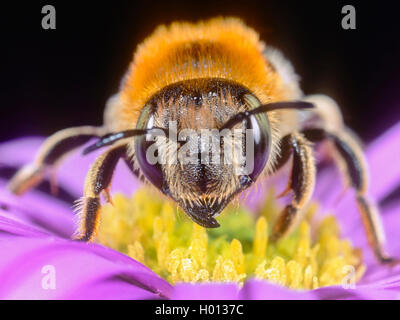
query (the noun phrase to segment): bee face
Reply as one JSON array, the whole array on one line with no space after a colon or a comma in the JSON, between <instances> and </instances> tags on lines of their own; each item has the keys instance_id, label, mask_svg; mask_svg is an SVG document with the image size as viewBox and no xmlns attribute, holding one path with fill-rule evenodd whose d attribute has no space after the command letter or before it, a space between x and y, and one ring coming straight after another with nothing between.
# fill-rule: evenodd
<instances>
[{"instance_id":1,"label":"bee face","mask_svg":"<svg viewBox=\"0 0 400 320\"><path fill-rule=\"evenodd\" d=\"M165 129L172 135L176 133L176 142L172 137L151 139L147 136L135 137L135 155L141 170L146 178L161 191L177 202L194 221L203 226L210 228L219 226L215 218L235 196L253 183L266 165L269 154L270 136L267 116L264 114L252 117L247 121L236 125L233 129L223 132L219 130L226 122L237 114L255 107L255 97L249 99L250 94L244 87L227 81L214 79L188 80L187 81L165 88L152 98L143 110L138 121L137 129L157 127ZM157 150L157 162L148 158L152 155L152 150ZM220 139L228 133L231 140ZM251 131L251 136L247 137L249 131Z\"/></svg>"}]
</instances>

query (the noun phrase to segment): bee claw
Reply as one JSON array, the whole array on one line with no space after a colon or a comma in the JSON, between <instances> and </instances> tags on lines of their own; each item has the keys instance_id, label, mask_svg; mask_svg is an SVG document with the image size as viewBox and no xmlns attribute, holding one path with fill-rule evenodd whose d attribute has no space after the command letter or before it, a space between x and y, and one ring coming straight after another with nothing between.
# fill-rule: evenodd
<instances>
[{"instance_id":1,"label":"bee claw","mask_svg":"<svg viewBox=\"0 0 400 320\"><path fill-rule=\"evenodd\" d=\"M114 204L111 196L110 193L109 189L108 188L104 190L103 190L102 194L105 200L105 201L113 206L114 206Z\"/></svg>"},{"instance_id":2,"label":"bee claw","mask_svg":"<svg viewBox=\"0 0 400 320\"><path fill-rule=\"evenodd\" d=\"M398 265L399 265L400 261L398 258L392 257L391 257L384 255L379 257L379 262L382 264L386 265L390 267L394 267Z\"/></svg>"},{"instance_id":3,"label":"bee claw","mask_svg":"<svg viewBox=\"0 0 400 320\"><path fill-rule=\"evenodd\" d=\"M276 196L277 199L282 198L289 194L292 190L290 186L287 186L285 190Z\"/></svg>"}]
</instances>

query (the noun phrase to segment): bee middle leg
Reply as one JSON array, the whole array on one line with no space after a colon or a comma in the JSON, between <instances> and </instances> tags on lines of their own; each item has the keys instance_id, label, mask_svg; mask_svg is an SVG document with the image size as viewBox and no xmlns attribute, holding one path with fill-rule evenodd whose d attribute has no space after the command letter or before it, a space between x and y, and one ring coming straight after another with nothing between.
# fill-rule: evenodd
<instances>
[{"instance_id":1,"label":"bee middle leg","mask_svg":"<svg viewBox=\"0 0 400 320\"><path fill-rule=\"evenodd\" d=\"M84 126L82 127L69 128L59 131L48 138L45 141L37 153L34 161L31 163L21 168L14 176L8 184L8 189L15 194L20 195L39 184L43 179L46 173L54 169L61 160L70 152L86 143L92 138L102 136L106 131L101 127ZM56 194L55 182L51 181L52 192Z\"/></svg>"},{"instance_id":2,"label":"bee middle leg","mask_svg":"<svg viewBox=\"0 0 400 320\"><path fill-rule=\"evenodd\" d=\"M73 239L84 241L90 241L95 234L98 226L100 206L100 194L104 192L106 193L106 199L109 198L108 191L116 165L120 159L126 157L127 145L117 145L119 146L112 147L98 157L91 167L86 177L84 188L84 195L80 202L80 225L77 234Z\"/></svg>"},{"instance_id":3,"label":"bee middle leg","mask_svg":"<svg viewBox=\"0 0 400 320\"><path fill-rule=\"evenodd\" d=\"M334 159L340 169L341 173L345 176L347 184L356 191L356 200L358 207L367 236L369 244L373 250L378 261L383 264L394 264L397 260L388 256L384 251L384 242L385 238L383 228L377 207L367 198L368 182L368 175L366 161L361 147L356 136L346 128L344 127L339 131L332 132L317 128L304 131L305 136L314 142L329 141L332 143L334 154Z\"/></svg>"},{"instance_id":4,"label":"bee middle leg","mask_svg":"<svg viewBox=\"0 0 400 320\"><path fill-rule=\"evenodd\" d=\"M310 200L315 186L315 167L312 147L309 141L300 133L294 133L287 136L282 139L282 146L283 152L279 162L282 164L286 162L290 155L289 149L293 155L293 162L291 175L288 184L288 190L293 191L293 198L291 203L284 208L273 228L271 238L272 241L276 241L290 232L296 221L299 214L302 209Z\"/></svg>"}]
</instances>

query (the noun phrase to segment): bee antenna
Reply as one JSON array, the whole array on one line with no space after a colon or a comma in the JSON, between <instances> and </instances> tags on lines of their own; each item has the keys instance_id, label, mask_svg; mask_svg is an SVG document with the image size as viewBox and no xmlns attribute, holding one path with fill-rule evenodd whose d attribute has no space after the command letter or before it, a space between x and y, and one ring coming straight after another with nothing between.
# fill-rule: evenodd
<instances>
[{"instance_id":1,"label":"bee antenna","mask_svg":"<svg viewBox=\"0 0 400 320\"><path fill-rule=\"evenodd\" d=\"M136 136L144 135L151 132L152 130L157 129L162 130L165 134L166 130L165 129L156 127L152 127L154 128L144 129L134 129L113 133L108 134L100 138L100 140L84 149L83 151L83 155L86 155L103 147L111 145L120 140Z\"/></svg>"},{"instance_id":2,"label":"bee antenna","mask_svg":"<svg viewBox=\"0 0 400 320\"><path fill-rule=\"evenodd\" d=\"M254 109L247 111L241 112L235 115L230 119L222 126L221 130L231 128L237 124L253 115L269 112L282 109L298 109L296 110L311 109L315 107L312 103L303 101L289 101L287 102L277 102L265 104L258 107Z\"/></svg>"}]
</instances>

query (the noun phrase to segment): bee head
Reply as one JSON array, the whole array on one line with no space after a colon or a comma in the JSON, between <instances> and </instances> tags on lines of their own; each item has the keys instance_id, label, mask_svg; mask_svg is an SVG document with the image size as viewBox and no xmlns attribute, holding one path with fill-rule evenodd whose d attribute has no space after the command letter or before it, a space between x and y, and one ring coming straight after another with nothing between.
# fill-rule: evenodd
<instances>
[{"instance_id":1,"label":"bee head","mask_svg":"<svg viewBox=\"0 0 400 320\"><path fill-rule=\"evenodd\" d=\"M280 109L309 109L314 107L312 103L301 101L287 101L273 102L261 105L258 99L242 86L225 80L217 79L198 79L179 82L160 90L143 108L134 129L107 134L94 144L84 149L84 154L129 138L134 137L134 141L128 144L135 167L134 172L139 174L165 194L177 202L196 223L210 228L219 226L215 218L236 195L253 184L266 166L270 157L271 131L267 113Z\"/></svg>"},{"instance_id":2,"label":"bee head","mask_svg":"<svg viewBox=\"0 0 400 320\"><path fill-rule=\"evenodd\" d=\"M229 122L238 114L248 110L259 104L258 100L247 92L245 88L222 80L192 80L177 84L165 89L152 99L142 111L137 124L137 129L160 128L158 134L150 133L135 137L135 157L142 173L147 180L168 196L177 202L190 218L200 225L209 228L220 226L215 218L237 194L250 186L263 170L268 160L270 148L270 129L267 115L263 113L249 116L241 121Z\"/></svg>"}]
</instances>

